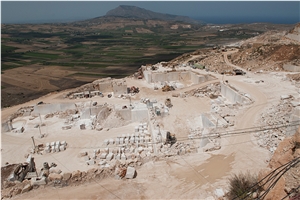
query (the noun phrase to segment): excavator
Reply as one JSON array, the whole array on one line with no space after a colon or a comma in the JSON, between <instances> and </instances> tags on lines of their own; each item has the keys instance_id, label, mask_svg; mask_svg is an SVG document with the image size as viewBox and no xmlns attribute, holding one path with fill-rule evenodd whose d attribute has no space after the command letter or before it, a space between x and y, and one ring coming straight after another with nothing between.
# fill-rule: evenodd
<instances>
[{"instance_id":1,"label":"excavator","mask_svg":"<svg viewBox=\"0 0 300 200\"><path fill-rule=\"evenodd\" d=\"M175 134L172 134L168 131L166 135L166 140L165 144L171 144L171 146L177 142L177 140L175 136Z\"/></svg>"}]
</instances>

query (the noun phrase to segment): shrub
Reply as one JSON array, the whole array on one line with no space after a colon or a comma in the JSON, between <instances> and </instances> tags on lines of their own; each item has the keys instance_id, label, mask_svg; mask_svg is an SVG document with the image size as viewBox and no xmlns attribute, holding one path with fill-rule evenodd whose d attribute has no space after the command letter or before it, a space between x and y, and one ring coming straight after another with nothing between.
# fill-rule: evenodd
<instances>
[{"instance_id":1,"label":"shrub","mask_svg":"<svg viewBox=\"0 0 300 200\"><path fill-rule=\"evenodd\" d=\"M248 193L258 192L261 190L259 186L252 187L257 183L257 175L250 174L249 172L245 173L240 173L239 175L235 174L231 177L229 179L229 191L227 195L229 199L233 200L234 199L238 200L239 199L252 199L252 194L250 194Z\"/></svg>"}]
</instances>

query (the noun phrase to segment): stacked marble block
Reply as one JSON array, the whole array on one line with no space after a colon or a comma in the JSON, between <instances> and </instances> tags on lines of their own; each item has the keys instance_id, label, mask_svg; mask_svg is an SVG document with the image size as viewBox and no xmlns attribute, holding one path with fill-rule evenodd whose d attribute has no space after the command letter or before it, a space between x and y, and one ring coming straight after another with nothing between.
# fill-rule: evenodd
<instances>
[{"instance_id":1,"label":"stacked marble block","mask_svg":"<svg viewBox=\"0 0 300 200\"><path fill-rule=\"evenodd\" d=\"M102 167L107 167L110 165L110 161L115 160L120 160L125 161L128 159L132 159L132 160L138 157L139 157L143 158L147 156L151 156L151 155L154 151L153 152L153 147L145 147L139 146L141 147L135 147L134 145L129 148L127 145L127 148L122 147L116 148L108 148L102 149L98 157L100 160L98 164L99 165Z\"/></svg>"},{"instance_id":2,"label":"stacked marble block","mask_svg":"<svg viewBox=\"0 0 300 200\"><path fill-rule=\"evenodd\" d=\"M66 149L66 145L67 145L66 141L55 141L57 142L46 143L46 146L44 150L47 153L53 152L51 153L63 151Z\"/></svg>"},{"instance_id":3,"label":"stacked marble block","mask_svg":"<svg viewBox=\"0 0 300 200\"><path fill-rule=\"evenodd\" d=\"M140 125L135 127L135 131L133 134L129 135L130 134L125 135L125 134L114 139L105 139L104 141L104 145L108 146L109 145L114 145L121 146L131 144L138 144L149 143L151 140L151 136L149 132L148 131L148 127L147 123L140 124Z\"/></svg>"}]
</instances>

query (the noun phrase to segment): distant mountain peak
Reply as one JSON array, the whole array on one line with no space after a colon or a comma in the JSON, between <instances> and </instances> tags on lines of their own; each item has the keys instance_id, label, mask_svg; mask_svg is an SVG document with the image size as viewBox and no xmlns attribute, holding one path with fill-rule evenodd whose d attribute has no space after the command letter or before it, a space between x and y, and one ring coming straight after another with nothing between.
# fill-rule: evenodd
<instances>
[{"instance_id":1,"label":"distant mountain peak","mask_svg":"<svg viewBox=\"0 0 300 200\"><path fill-rule=\"evenodd\" d=\"M133 18L149 20L150 19L174 21L179 21L189 23L199 23L199 21L195 20L192 19L186 16L180 16L176 15L166 14L155 12L142 8L136 6L124 5L123 5L118 6L118 7L107 12L105 16L111 16L129 18Z\"/></svg>"}]
</instances>

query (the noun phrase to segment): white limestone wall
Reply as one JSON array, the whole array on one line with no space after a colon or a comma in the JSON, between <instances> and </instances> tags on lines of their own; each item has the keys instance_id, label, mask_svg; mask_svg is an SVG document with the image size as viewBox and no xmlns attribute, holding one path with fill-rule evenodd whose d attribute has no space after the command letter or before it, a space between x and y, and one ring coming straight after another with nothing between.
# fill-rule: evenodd
<instances>
[{"instance_id":1,"label":"white limestone wall","mask_svg":"<svg viewBox=\"0 0 300 200\"><path fill-rule=\"evenodd\" d=\"M222 83L221 84L221 94L226 98L233 103L240 103L242 104L247 102L247 101L246 97L243 96L229 86Z\"/></svg>"},{"instance_id":2,"label":"white limestone wall","mask_svg":"<svg viewBox=\"0 0 300 200\"><path fill-rule=\"evenodd\" d=\"M191 81L195 84L197 84L212 80L213 80L213 77L212 77L208 75L203 75L197 74L193 72L190 73L191 79Z\"/></svg>"},{"instance_id":3,"label":"white limestone wall","mask_svg":"<svg viewBox=\"0 0 300 200\"><path fill-rule=\"evenodd\" d=\"M147 70L143 71L143 73L144 77L147 82L148 83L152 83L151 78L151 72L149 71L145 71Z\"/></svg>"},{"instance_id":4,"label":"white limestone wall","mask_svg":"<svg viewBox=\"0 0 300 200\"><path fill-rule=\"evenodd\" d=\"M113 92L115 96L123 94L127 94L127 85L125 84L126 85L120 84L121 85L115 84L113 84Z\"/></svg>"},{"instance_id":5,"label":"white limestone wall","mask_svg":"<svg viewBox=\"0 0 300 200\"><path fill-rule=\"evenodd\" d=\"M176 71L162 72L144 71L143 73L145 78L148 83L160 82L169 81L183 81L190 80L195 84L196 84L208 81L213 79L214 78L208 75L204 75L198 74L194 72L190 71Z\"/></svg>"},{"instance_id":6,"label":"white limestone wall","mask_svg":"<svg viewBox=\"0 0 300 200\"><path fill-rule=\"evenodd\" d=\"M75 104L73 103L55 103L51 104L47 104L35 105L34 108L33 113L32 111L31 115L36 115L40 114L43 115L60 111L66 111L68 109L76 109Z\"/></svg>"},{"instance_id":7,"label":"white limestone wall","mask_svg":"<svg viewBox=\"0 0 300 200\"><path fill-rule=\"evenodd\" d=\"M201 114L202 124L203 124L203 128L208 128L215 127L215 124L208 118L206 114Z\"/></svg>"},{"instance_id":8,"label":"white limestone wall","mask_svg":"<svg viewBox=\"0 0 300 200\"><path fill-rule=\"evenodd\" d=\"M106 92L112 92L112 90L113 90L111 81L109 81L105 82L99 83L98 87L99 85L99 91L103 93Z\"/></svg>"},{"instance_id":9,"label":"white limestone wall","mask_svg":"<svg viewBox=\"0 0 300 200\"><path fill-rule=\"evenodd\" d=\"M100 111L101 111L102 107L93 107L89 108L91 107L87 107L85 108L84 108L80 116L81 119L90 119L92 115L97 116Z\"/></svg>"},{"instance_id":10,"label":"white limestone wall","mask_svg":"<svg viewBox=\"0 0 300 200\"><path fill-rule=\"evenodd\" d=\"M209 134L209 130L205 128L202 133L203 138L200 140L200 144L199 147L201 148L205 147L209 142L210 144L210 141L208 137L207 137Z\"/></svg>"},{"instance_id":11,"label":"white limestone wall","mask_svg":"<svg viewBox=\"0 0 300 200\"><path fill-rule=\"evenodd\" d=\"M131 111L130 109L120 109L122 110L117 110L117 114L123 119L126 121L131 121L132 120L132 116Z\"/></svg>"},{"instance_id":12,"label":"white limestone wall","mask_svg":"<svg viewBox=\"0 0 300 200\"><path fill-rule=\"evenodd\" d=\"M186 80L184 81L189 80L191 79L191 72L189 71L184 71L180 73L179 76L179 81Z\"/></svg>"},{"instance_id":13,"label":"white limestone wall","mask_svg":"<svg viewBox=\"0 0 300 200\"><path fill-rule=\"evenodd\" d=\"M139 109L132 109L131 112L131 118L132 122L148 122L148 109L146 108L139 108L141 109L137 108Z\"/></svg>"},{"instance_id":14,"label":"white limestone wall","mask_svg":"<svg viewBox=\"0 0 300 200\"><path fill-rule=\"evenodd\" d=\"M13 129L12 125L13 124L9 121L2 123L1 130L3 132L8 132L12 130Z\"/></svg>"},{"instance_id":15,"label":"white limestone wall","mask_svg":"<svg viewBox=\"0 0 300 200\"><path fill-rule=\"evenodd\" d=\"M294 123L295 125L296 123L299 124L300 120L300 107L296 107L296 109L295 107L289 119L289 121ZM294 135L296 132L299 126L299 125L295 126L291 126L287 127L286 135L289 136Z\"/></svg>"}]
</instances>

